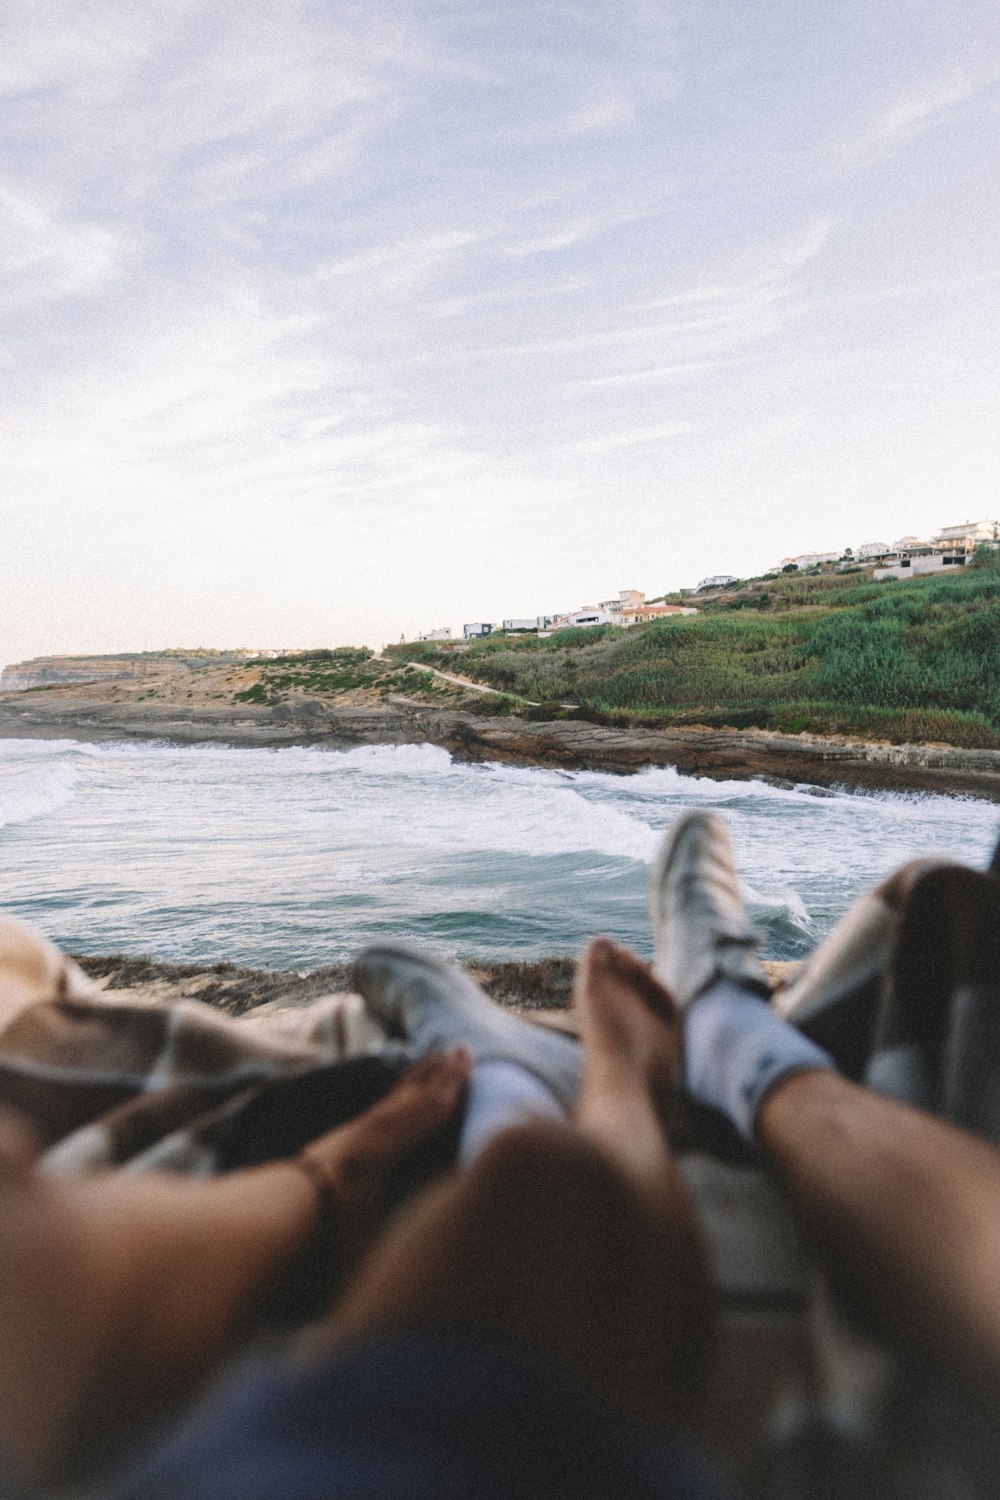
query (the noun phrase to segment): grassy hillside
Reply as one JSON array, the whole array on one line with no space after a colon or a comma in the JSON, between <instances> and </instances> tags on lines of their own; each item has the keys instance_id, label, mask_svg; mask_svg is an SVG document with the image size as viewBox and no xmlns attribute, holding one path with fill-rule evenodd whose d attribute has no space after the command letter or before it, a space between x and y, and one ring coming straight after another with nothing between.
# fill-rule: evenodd
<instances>
[{"instance_id":1,"label":"grassy hillside","mask_svg":"<svg viewBox=\"0 0 1000 1500\"><path fill-rule=\"evenodd\" d=\"M566 713L558 705L572 702L589 714L647 722L773 727L789 731L846 732L899 741L939 740L966 746L1000 747L1000 559L993 553L961 574L875 584L863 573L754 583L724 601L706 604L697 616L628 629L564 630L548 639L496 636L473 644L453 646L430 643L390 649L407 660L443 667L544 705L536 714Z\"/></svg>"}]
</instances>

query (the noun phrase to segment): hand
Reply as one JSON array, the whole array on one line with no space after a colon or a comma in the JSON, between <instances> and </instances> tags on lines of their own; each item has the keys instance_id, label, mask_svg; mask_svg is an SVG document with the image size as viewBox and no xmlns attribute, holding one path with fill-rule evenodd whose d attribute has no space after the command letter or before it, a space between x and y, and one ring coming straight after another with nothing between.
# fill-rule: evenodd
<instances>
[{"instance_id":1,"label":"hand","mask_svg":"<svg viewBox=\"0 0 1000 1500\"><path fill-rule=\"evenodd\" d=\"M431 1055L412 1067L385 1098L354 1120L327 1133L306 1147L297 1158L315 1182L326 1188L332 1200L339 1271L355 1261L382 1222L391 1200L393 1186L407 1162L452 1122L464 1099L472 1067L471 1053L463 1047L452 1052Z\"/></svg>"}]
</instances>

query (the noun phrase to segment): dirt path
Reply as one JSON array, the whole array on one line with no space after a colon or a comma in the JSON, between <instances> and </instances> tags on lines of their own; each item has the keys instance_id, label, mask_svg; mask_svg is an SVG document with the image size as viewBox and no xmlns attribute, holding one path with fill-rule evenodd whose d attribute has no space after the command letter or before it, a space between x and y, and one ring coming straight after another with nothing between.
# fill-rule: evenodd
<instances>
[{"instance_id":1,"label":"dirt path","mask_svg":"<svg viewBox=\"0 0 1000 1500\"><path fill-rule=\"evenodd\" d=\"M469 690L484 694L516 698L519 703L534 707L541 706L535 701L478 683L470 679L435 668L424 664L420 664L420 670L425 670L442 680Z\"/></svg>"},{"instance_id":2,"label":"dirt path","mask_svg":"<svg viewBox=\"0 0 1000 1500\"><path fill-rule=\"evenodd\" d=\"M515 693L486 686L466 677L455 675L427 665L422 665L420 670L426 670L442 680L479 693L491 694L516 700L520 704L530 707L540 707L541 703L536 700L531 700ZM560 703L559 707L568 710L574 710L580 706L573 703Z\"/></svg>"}]
</instances>

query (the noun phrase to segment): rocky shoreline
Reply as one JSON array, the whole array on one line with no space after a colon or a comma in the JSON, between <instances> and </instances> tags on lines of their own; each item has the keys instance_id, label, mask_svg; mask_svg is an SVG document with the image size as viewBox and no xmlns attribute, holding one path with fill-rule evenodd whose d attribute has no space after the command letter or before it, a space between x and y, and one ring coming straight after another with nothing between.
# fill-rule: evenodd
<instances>
[{"instance_id":1,"label":"rocky shoreline","mask_svg":"<svg viewBox=\"0 0 1000 1500\"><path fill-rule=\"evenodd\" d=\"M213 1005L233 1016L252 1014L257 1017L298 1009L325 995L350 992L350 972L348 964L337 964L306 972L289 970L258 969L229 963L207 965L173 963L117 954L97 957L74 955L75 960L109 998L146 1003L170 1003L183 999L196 999ZM561 1012L567 1025L576 960L565 956L522 961L471 961L462 966L496 1003L554 1021ZM764 963L774 984L785 982L790 972L799 968L797 963Z\"/></svg>"},{"instance_id":2,"label":"rocky shoreline","mask_svg":"<svg viewBox=\"0 0 1000 1500\"><path fill-rule=\"evenodd\" d=\"M350 992L350 969L348 964L335 964L309 971L252 968L226 962L209 965L170 963L143 957L118 954L97 957L74 955L75 960L110 998L164 1003L181 999L197 999L214 1005L231 1015L260 1014L303 1007L324 995ZM554 957L531 961L476 961L465 965L467 971L498 1004L531 1011L568 1009L575 964L570 957Z\"/></svg>"},{"instance_id":3,"label":"rocky shoreline","mask_svg":"<svg viewBox=\"0 0 1000 1500\"><path fill-rule=\"evenodd\" d=\"M222 743L240 747L322 746L341 749L361 745L436 744L468 762L496 761L561 769L630 773L649 767L673 767L684 774L727 780L761 779L780 786L916 792L962 795L1000 803L1000 750L968 750L942 745L900 745L753 730L712 729L696 726L673 728L609 727L575 719L540 721L474 714L397 695L383 699L355 694L338 701L300 696L275 706L205 701L194 703L111 700L101 688L68 686L43 692L0 694L0 737L60 738L84 740L165 740L181 744Z\"/></svg>"}]
</instances>

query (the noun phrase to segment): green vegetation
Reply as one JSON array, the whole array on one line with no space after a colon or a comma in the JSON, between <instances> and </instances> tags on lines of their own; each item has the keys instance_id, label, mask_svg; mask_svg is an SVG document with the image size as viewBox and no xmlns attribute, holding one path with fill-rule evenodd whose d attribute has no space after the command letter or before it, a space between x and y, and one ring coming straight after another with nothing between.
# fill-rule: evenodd
<instances>
[{"instance_id":1,"label":"green vegetation","mask_svg":"<svg viewBox=\"0 0 1000 1500\"><path fill-rule=\"evenodd\" d=\"M572 703L587 717L618 721L769 727L791 732L854 733L901 742L934 740L972 747L1000 747L1000 555L987 551L964 573L873 583L864 572L757 580L714 604L699 601L700 615L625 629L563 630L547 639L496 635L458 648L431 642L391 649L397 659L442 667L542 704L531 717L556 717L559 704Z\"/></svg>"},{"instance_id":2,"label":"green vegetation","mask_svg":"<svg viewBox=\"0 0 1000 1500\"><path fill-rule=\"evenodd\" d=\"M370 688L377 683L381 675L381 664L373 662L373 652L367 647L345 647L329 650L323 649L285 657L277 657L260 664L261 679L249 688L234 695L237 701L258 704L273 703L278 695L289 690L298 690L311 695L334 695L358 688Z\"/></svg>"},{"instance_id":3,"label":"green vegetation","mask_svg":"<svg viewBox=\"0 0 1000 1500\"><path fill-rule=\"evenodd\" d=\"M370 649L347 647L276 658L253 664L260 676L251 686L234 694L235 702L275 706L291 692L313 697L335 697L359 689L385 696L394 693L445 698L453 705L465 708L469 697L481 697L440 682L433 673L422 669L420 663L401 658L378 660ZM493 712L511 712L505 700L490 697ZM478 701L470 707L474 711L484 711Z\"/></svg>"}]
</instances>

